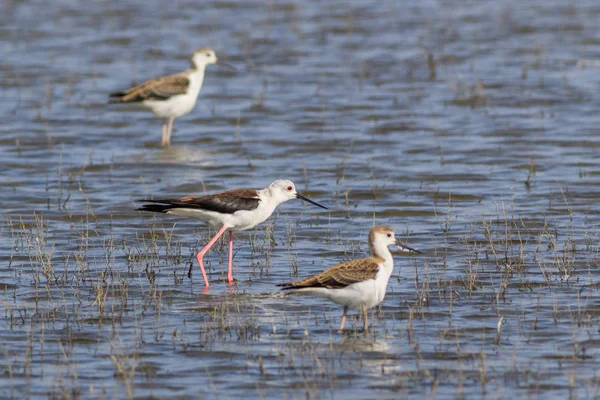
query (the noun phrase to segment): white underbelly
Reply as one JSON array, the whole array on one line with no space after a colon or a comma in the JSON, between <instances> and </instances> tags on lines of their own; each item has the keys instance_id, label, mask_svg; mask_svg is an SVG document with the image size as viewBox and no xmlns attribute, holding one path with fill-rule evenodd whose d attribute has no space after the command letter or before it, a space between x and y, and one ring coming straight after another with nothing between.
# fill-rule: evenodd
<instances>
[{"instance_id":1,"label":"white underbelly","mask_svg":"<svg viewBox=\"0 0 600 400\"><path fill-rule=\"evenodd\" d=\"M356 309L360 309L363 307L371 308L382 302L385 296L386 285L382 285L382 283L372 279L362 282L353 284L341 289L332 289L312 288L299 291L305 293L327 298L338 304L350 307Z\"/></svg>"},{"instance_id":2,"label":"white underbelly","mask_svg":"<svg viewBox=\"0 0 600 400\"><path fill-rule=\"evenodd\" d=\"M165 119L173 117L176 118L188 113L194 108L197 98L197 94L189 93L187 94L174 96L166 100L147 100L143 102L144 107L150 109L158 118Z\"/></svg>"},{"instance_id":3,"label":"white underbelly","mask_svg":"<svg viewBox=\"0 0 600 400\"><path fill-rule=\"evenodd\" d=\"M166 212L169 214L202 220L214 229L219 229L224 225L228 226L233 231L238 231L250 229L257 225L265 220L263 213L260 213L248 211L238 211L232 214L223 214L215 212L198 209L186 208L176 208Z\"/></svg>"}]
</instances>

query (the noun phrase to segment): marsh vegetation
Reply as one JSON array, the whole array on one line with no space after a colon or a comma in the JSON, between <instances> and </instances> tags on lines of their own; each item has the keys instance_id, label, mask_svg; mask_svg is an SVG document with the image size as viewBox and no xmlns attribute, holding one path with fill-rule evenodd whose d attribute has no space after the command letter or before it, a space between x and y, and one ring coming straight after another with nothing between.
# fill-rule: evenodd
<instances>
[{"instance_id":1,"label":"marsh vegetation","mask_svg":"<svg viewBox=\"0 0 600 400\"><path fill-rule=\"evenodd\" d=\"M1 398L227 398L351 398L416 396L420 398L597 398L600 387L598 349L600 338L598 197L599 157L597 86L597 26L600 10L591 0L568 5L558 2L400 5L392 2L319 3L315 2L173 3L143 7L135 2L83 4L45 4L41 14L30 4L9 1L0 19L3 52L0 106L6 116L0 129L1 204L0 231ZM237 187L261 188L276 178L293 179L299 189L331 209L326 213L298 203L282 205L268 222L236 237L233 287L223 284L227 261L227 244L219 242L205 258L212 287L205 293L194 255L214 233L191 220L137 213L135 199L151 195L201 194ZM337 262L367 255L366 235L373 224L393 225L399 237L425 253L416 258L398 255L385 302L369 314L372 329L365 335L356 316L347 320L348 333L337 334L341 308L320 299L282 295L274 284L315 273ZM106 94L121 84L184 68L191 49L210 44L240 71L209 71L195 112L177 120L172 148L161 149L155 120L146 113L106 107Z\"/></svg>"}]
</instances>

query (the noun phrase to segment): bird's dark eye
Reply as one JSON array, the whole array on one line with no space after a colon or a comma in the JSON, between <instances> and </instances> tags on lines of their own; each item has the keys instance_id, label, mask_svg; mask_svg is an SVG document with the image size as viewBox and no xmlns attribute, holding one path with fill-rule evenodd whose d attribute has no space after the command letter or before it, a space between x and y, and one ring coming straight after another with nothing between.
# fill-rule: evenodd
<instances>
[{"instance_id":1,"label":"bird's dark eye","mask_svg":"<svg viewBox=\"0 0 600 400\"><path fill-rule=\"evenodd\" d=\"M211 53L206 53L206 56L210 58L211 57Z\"/></svg>"},{"instance_id":2,"label":"bird's dark eye","mask_svg":"<svg viewBox=\"0 0 600 400\"><path fill-rule=\"evenodd\" d=\"M390 238L393 236L391 235L393 234L389 233L388 232L387 237L391 237Z\"/></svg>"},{"instance_id":3,"label":"bird's dark eye","mask_svg":"<svg viewBox=\"0 0 600 400\"><path fill-rule=\"evenodd\" d=\"M288 186L287 189L289 191L290 191L294 188L292 186Z\"/></svg>"}]
</instances>

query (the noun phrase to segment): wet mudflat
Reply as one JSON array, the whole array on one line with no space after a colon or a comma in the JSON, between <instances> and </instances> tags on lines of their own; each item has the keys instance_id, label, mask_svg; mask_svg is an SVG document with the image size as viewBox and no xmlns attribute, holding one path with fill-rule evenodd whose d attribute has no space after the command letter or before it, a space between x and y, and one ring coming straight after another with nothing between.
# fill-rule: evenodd
<instances>
[{"instance_id":1,"label":"wet mudflat","mask_svg":"<svg viewBox=\"0 0 600 400\"><path fill-rule=\"evenodd\" d=\"M597 90L600 84L599 4L586 0L570 3L555 1L448 2L294 1L268 2L4 2L0 21L0 110L0 180L1 398L396 398L407 394L422 398L596 398L600 389L599 236L600 118ZM297 201L283 204L266 224L235 236L234 286L225 285L227 243L219 244L206 258L212 284L206 293L196 263L191 280L186 274L197 252L214 233L197 221L135 212L140 197L211 193L237 187L261 188L283 178L294 180L299 190L330 208L328 212ZM398 255L385 302L371 313L371 331L365 335L357 318L348 320L349 333L337 334L342 308L318 298L283 296L274 284L308 276L338 262L367 255L367 231L375 224L393 226L401 239L424 253L414 257ZM195 111L176 120L172 148L160 148L160 124L148 111L106 105L107 93L158 75L186 69L191 51L208 45L237 69L236 73L210 65Z\"/></svg>"}]
</instances>

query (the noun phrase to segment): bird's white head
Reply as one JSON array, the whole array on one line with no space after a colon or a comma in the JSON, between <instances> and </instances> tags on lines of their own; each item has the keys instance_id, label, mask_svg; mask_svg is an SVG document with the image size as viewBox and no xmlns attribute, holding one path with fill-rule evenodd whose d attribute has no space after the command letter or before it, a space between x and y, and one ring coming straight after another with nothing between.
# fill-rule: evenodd
<instances>
[{"instance_id":1,"label":"bird's white head","mask_svg":"<svg viewBox=\"0 0 600 400\"><path fill-rule=\"evenodd\" d=\"M204 67L210 64L214 64L218 62L218 60L215 53L212 49L208 48L202 48L195 51L192 56L191 60L193 67L198 68Z\"/></svg>"},{"instance_id":2,"label":"bird's white head","mask_svg":"<svg viewBox=\"0 0 600 400\"><path fill-rule=\"evenodd\" d=\"M376 226L372 228L369 234L369 242L372 250L376 255L381 247L387 247L391 245L396 245L399 250L403 252L409 252L420 253L420 251L412 248L397 240L396 240L394 231L390 228L386 226Z\"/></svg>"},{"instance_id":3,"label":"bird's white head","mask_svg":"<svg viewBox=\"0 0 600 400\"><path fill-rule=\"evenodd\" d=\"M288 180L276 180L267 187L267 189L269 196L276 204L280 204L289 200L296 199L301 199L324 209L328 209L327 208L299 194L296 189L294 183Z\"/></svg>"}]
</instances>

